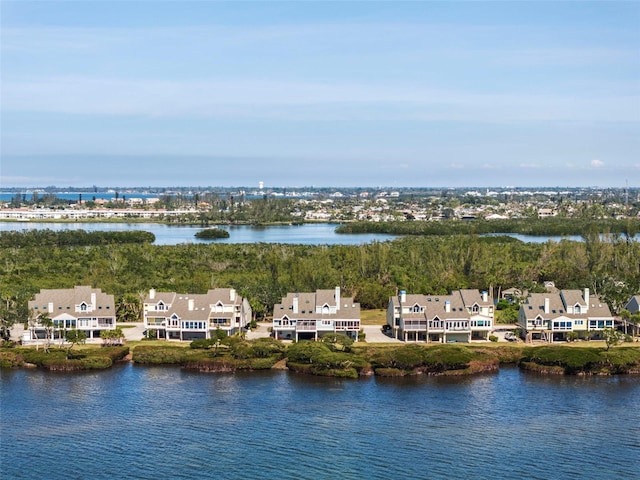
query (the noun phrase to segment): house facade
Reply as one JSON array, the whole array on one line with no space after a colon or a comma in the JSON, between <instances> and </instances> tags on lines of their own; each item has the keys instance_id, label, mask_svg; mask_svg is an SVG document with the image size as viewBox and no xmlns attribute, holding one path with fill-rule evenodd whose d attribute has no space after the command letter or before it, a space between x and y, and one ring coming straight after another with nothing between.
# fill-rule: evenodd
<instances>
[{"instance_id":1,"label":"house facade","mask_svg":"<svg viewBox=\"0 0 640 480\"><path fill-rule=\"evenodd\" d=\"M589 289L579 290L560 290L556 292L538 293L530 294L520 307L518 322L522 335L526 341L540 340L550 342L568 340L570 332L575 332L578 338L600 338L602 330L606 328L614 328L615 324L614 319L607 304L601 301L597 295L590 294Z\"/></svg>"},{"instance_id":2,"label":"house facade","mask_svg":"<svg viewBox=\"0 0 640 480\"><path fill-rule=\"evenodd\" d=\"M626 310L633 314L640 312L640 295L633 295L626 304L624 308Z\"/></svg>"},{"instance_id":3,"label":"house facade","mask_svg":"<svg viewBox=\"0 0 640 480\"><path fill-rule=\"evenodd\" d=\"M354 302L352 297L341 297L340 286L332 290L318 290L314 293L288 293L279 304L274 305L272 326L275 338L296 340L311 339L316 340L323 335L329 333L344 333L356 341L360 327L360 304Z\"/></svg>"},{"instance_id":4,"label":"house facade","mask_svg":"<svg viewBox=\"0 0 640 480\"><path fill-rule=\"evenodd\" d=\"M252 312L248 300L238 295L234 288L219 288L210 290L205 294L184 294L173 292L157 292L154 288L150 290L143 303L144 325L146 330L154 332L156 337L161 339L190 341L196 339L210 339L216 330L224 330L229 336L241 331L251 322Z\"/></svg>"},{"instance_id":5,"label":"house facade","mask_svg":"<svg viewBox=\"0 0 640 480\"><path fill-rule=\"evenodd\" d=\"M70 289L43 289L28 302L28 307L30 314L28 321L29 326L23 337L23 343L27 344L44 340L64 340L64 334L65 330L75 329L84 331L87 337L87 342L99 341L101 330L114 330L116 326L116 313L114 296L103 293L100 289L87 286L77 286ZM42 321L45 317L52 321L52 326L46 326Z\"/></svg>"},{"instance_id":6,"label":"house facade","mask_svg":"<svg viewBox=\"0 0 640 480\"><path fill-rule=\"evenodd\" d=\"M494 307L492 298L487 293L469 289L453 291L450 295L431 295L409 294L401 290L399 294L390 298L387 310L387 323L394 337L406 341L417 341L447 343L456 342L469 342L473 340L487 340L494 324Z\"/></svg>"}]
</instances>

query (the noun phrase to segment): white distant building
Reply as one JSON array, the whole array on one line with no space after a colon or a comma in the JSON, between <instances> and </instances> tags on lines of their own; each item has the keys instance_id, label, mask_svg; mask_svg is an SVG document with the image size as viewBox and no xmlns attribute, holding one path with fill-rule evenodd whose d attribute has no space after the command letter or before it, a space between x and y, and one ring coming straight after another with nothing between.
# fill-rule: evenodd
<instances>
[{"instance_id":1,"label":"white distant building","mask_svg":"<svg viewBox=\"0 0 640 480\"><path fill-rule=\"evenodd\" d=\"M263 190L264 186L264 182L263 181L259 181L259 189L262 190Z\"/></svg>"}]
</instances>

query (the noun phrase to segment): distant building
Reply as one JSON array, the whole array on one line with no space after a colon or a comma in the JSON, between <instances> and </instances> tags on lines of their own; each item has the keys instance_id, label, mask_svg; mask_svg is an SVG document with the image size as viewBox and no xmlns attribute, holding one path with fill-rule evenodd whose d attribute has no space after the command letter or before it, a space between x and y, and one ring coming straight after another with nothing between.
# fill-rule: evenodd
<instances>
[{"instance_id":1,"label":"distant building","mask_svg":"<svg viewBox=\"0 0 640 480\"><path fill-rule=\"evenodd\" d=\"M232 335L240 331L250 323L252 314L251 308L247 299L239 296L233 288L219 288L210 290L205 294L183 294L172 292L157 292L151 288L143 303L145 329L156 332L158 338L170 340L180 340L209 339L217 329L224 330L228 335Z\"/></svg>"},{"instance_id":2,"label":"distant building","mask_svg":"<svg viewBox=\"0 0 640 480\"><path fill-rule=\"evenodd\" d=\"M273 316L273 330L275 338L282 339L300 340L307 339L318 340L323 334L332 333L344 333L356 341L360 326L360 304L354 302L352 297L341 297L340 286L332 290L318 290L314 293L288 293L279 304L274 305Z\"/></svg>"},{"instance_id":3,"label":"distant building","mask_svg":"<svg viewBox=\"0 0 640 480\"><path fill-rule=\"evenodd\" d=\"M28 321L29 327L23 338L23 343L30 343L49 338L49 340L64 339L64 330L75 329L86 332L88 342L100 339L100 333L104 330L114 330L116 326L116 311L113 295L103 293L100 289L87 286L77 286L70 289L42 289L28 304L30 315ZM49 318L52 322L52 327L48 327L41 322L43 317Z\"/></svg>"}]
</instances>

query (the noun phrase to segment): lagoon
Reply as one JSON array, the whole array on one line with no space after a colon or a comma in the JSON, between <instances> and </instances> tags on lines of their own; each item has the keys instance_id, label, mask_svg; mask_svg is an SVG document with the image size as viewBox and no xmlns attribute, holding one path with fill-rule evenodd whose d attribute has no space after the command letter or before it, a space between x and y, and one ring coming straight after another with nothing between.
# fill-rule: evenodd
<instances>
[{"instance_id":1,"label":"lagoon","mask_svg":"<svg viewBox=\"0 0 640 480\"><path fill-rule=\"evenodd\" d=\"M153 223L130 223L88 222L59 223L55 222L0 222L0 231L7 231L12 230L21 231L33 229L50 229L54 231L80 229L87 231L123 231L144 230L152 233L156 236L155 245L173 245L185 243L276 243L318 245L354 245L391 240L398 237L393 235L379 234L337 234L334 229L339 225L328 223L293 225L285 225L262 227L246 226L220 226L230 232L230 237L225 239L207 240L198 239L193 235L204 228L199 226L181 226Z\"/></svg>"},{"instance_id":2,"label":"lagoon","mask_svg":"<svg viewBox=\"0 0 640 480\"><path fill-rule=\"evenodd\" d=\"M135 479L351 479L553 479L638 479L640 451L640 410L632 407L640 396L639 376L594 377L549 377L521 372L516 368L502 368L499 373L472 377L429 377L341 379L306 376L279 371L227 374L202 374L171 367L146 367L125 363L106 371L63 374L37 370L1 370L1 478L94 479L130 478Z\"/></svg>"}]
</instances>

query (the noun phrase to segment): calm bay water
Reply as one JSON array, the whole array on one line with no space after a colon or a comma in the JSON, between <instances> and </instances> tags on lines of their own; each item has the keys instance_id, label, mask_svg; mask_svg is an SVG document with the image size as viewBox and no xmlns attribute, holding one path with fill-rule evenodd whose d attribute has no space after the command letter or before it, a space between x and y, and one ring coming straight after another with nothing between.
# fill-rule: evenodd
<instances>
[{"instance_id":1,"label":"calm bay water","mask_svg":"<svg viewBox=\"0 0 640 480\"><path fill-rule=\"evenodd\" d=\"M3 370L1 396L1 477L21 479L110 479L114 478L293 479L635 479L640 478L640 408L640 378L629 376L607 378L547 377L525 374L514 368L503 369L499 374L468 378L432 378L340 380L274 372L227 375L190 373L176 368L144 367L127 364L97 373L57 374L34 370Z\"/></svg>"},{"instance_id":2,"label":"calm bay water","mask_svg":"<svg viewBox=\"0 0 640 480\"><path fill-rule=\"evenodd\" d=\"M352 245L391 240L399 237L395 235L377 234L337 234L334 229L339 225L329 223L261 227L245 226L220 226L230 232L230 237L226 239L208 240L199 240L194 235L203 228L196 226L183 226L149 223L123 223L83 222L73 223L38 222L0 222L0 231L38 229L65 230L82 229L86 231L124 231L141 230L148 231L154 234L156 238L155 245L173 245L183 243L280 243L318 245L330 244ZM557 242L562 240L583 241L582 237L577 235L561 236L539 236L515 234L488 234L484 236L507 235L527 243L543 243L550 240ZM633 238L640 242L640 233Z\"/></svg>"},{"instance_id":3,"label":"calm bay water","mask_svg":"<svg viewBox=\"0 0 640 480\"><path fill-rule=\"evenodd\" d=\"M87 231L126 231L141 230L148 231L154 234L156 238L155 245L172 245L184 243L280 243L313 245L332 244L351 245L390 240L397 237L393 235L375 234L338 234L334 231L338 224L310 224L261 227L243 226L228 226L220 227L229 231L230 237L226 239L208 240L199 240L193 235L204 228L196 226L182 226L148 223L103 223L99 222L89 223L21 222L0 222L0 231L40 229L50 229L55 231L81 229Z\"/></svg>"}]
</instances>

